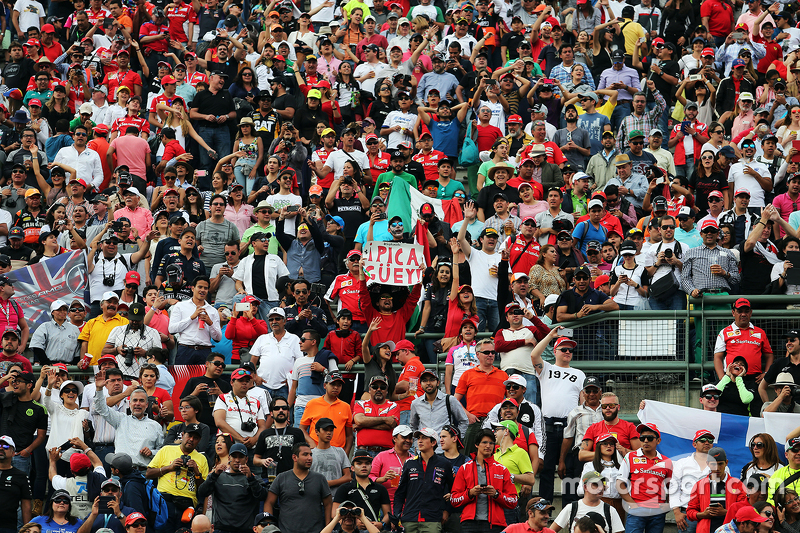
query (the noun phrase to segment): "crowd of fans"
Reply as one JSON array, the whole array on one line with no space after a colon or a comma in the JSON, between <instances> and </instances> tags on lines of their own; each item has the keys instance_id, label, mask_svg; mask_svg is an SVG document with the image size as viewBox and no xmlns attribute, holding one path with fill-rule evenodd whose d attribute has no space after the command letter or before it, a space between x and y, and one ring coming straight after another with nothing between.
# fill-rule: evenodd
<instances>
[{"instance_id":1,"label":"crowd of fans","mask_svg":"<svg viewBox=\"0 0 800 533\"><path fill-rule=\"evenodd\" d=\"M3 56L0 125L0 533L227 533L438 532L662 533L669 512L682 532L795 533L800 530L800 428L788 436L783 453L766 432L750 438L751 462L733 473L716 434L700 427L681 458L661 455L661 429L620 419L620 398L604 382L571 366L572 359L609 359L620 346L613 320L570 331L559 325L607 311L678 311L705 294L740 295L710 354L716 379L700 390L700 409L744 416L800 412L800 332L785 333L785 354L775 355L766 331L752 322L750 295L800 295L800 30L795 25L796 3L759 0L579 1L239 0L15 0L0 17ZM88 284L82 298L52 301L45 320L36 319L14 298L16 270L84 249ZM399 287L370 282L366 254L372 240L421 245L430 261L419 284ZM702 359L702 323L688 324L690 344L674 347ZM173 365L200 365L205 371L187 380ZM446 353L443 376L431 368ZM90 378L69 376L74 363Z\"/></svg>"}]
</instances>

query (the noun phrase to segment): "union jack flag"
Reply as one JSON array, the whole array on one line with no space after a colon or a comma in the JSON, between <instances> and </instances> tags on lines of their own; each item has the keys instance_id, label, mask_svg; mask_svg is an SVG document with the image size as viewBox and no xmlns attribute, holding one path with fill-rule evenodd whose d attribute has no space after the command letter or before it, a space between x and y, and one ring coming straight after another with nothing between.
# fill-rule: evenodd
<instances>
[{"instance_id":1,"label":"union jack flag","mask_svg":"<svg viewBox=\"0 0 800 533\"><path fill-rule=\"evenodd\" d=\"M75 250L8 273L15 289L14 300L20 305L26 316L29 326L32 331L39 325L50 320L50 304L59 298L68 303L75 298L85 302L85 291L87 287L88 277L85 252L81 250Z\"/></svg>"}]
</instances>

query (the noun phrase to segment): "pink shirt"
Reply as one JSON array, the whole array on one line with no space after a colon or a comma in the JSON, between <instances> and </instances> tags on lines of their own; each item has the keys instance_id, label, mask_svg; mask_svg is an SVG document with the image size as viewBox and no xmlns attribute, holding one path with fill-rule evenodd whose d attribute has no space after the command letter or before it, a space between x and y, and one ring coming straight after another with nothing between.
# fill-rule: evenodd
<instances>
[{"instance_id":1,"label":"pink shirt","mask_svg":"<svg viewBox=\"0 0 800 533\"><path fill-rule=\"evenodd\" d=\"M143 238L150 231L153 223L153 217L152 212L148 209L136 206L138 207L133 210L129 209L126 205L126 207L118 208L114 213L114 219L118 221L121 217L125 217L130 220L132 228L135 228L138 232L138 237Z\"/></svg>"},{"instance_id":2,"label":"pink shirt","mask_svg":"<svg viewBox=\"0 0 800 533\"><path fill-rule=\"evenodd\" d=\"M794 201L789 197L788 192L775 197L772 203L778 210L782 218L788 222L789 217L791 213L798 210L798 204L800 204L800 197ZM779 228L781 238L785 235L783 228Z\"/></svg>"},{"instance_id":3,"label":"pink shirt","mask_svg":"<svg viewBox=\"0 0 800 533\"><path fill-rule=\"evenodd\" d=\"M233 223L238 229L240 236L243 235L246 230L252 226L253 222L252 218L254 211L254 206L247 204L242 204L237 212L233 205L228 205L225 210L224 217L227 220Z\"/></svg>"},{"instance_id":4,"label":"pink shirt","mask_svg":"<svg viewBox=\"0 0 800 533\"><path fill-rule=\"evenodd\" d=\"M404 461L401 461L394 448L378 453L373 460L372 464L372 468L370 472L370 477L374 480L385 475L390 469L394 469L398 475L398 479L402 472ZM397 487L392 487L391 480L387 480L383 485L387 488L390 500L394 502L394 496Z\"/></svg>"},{"instance_id":5,"label":"pink shirt","mask_svg":"<svg viewBox=\"0 0 800 533\"><path fill-rule=\"evenodd\" d=\"M111 142L111 146L114 147L117 160L116 165L128 165L130 173L146 180L146 155L151 152L147 141L138 136L126 134L116 138Z\"/></svg>"},{"instance_id":6,"label":"pink shirt","mask_svg":"<svg viewBox=\"0 0 800 533\"><path fill-rule=\"evenodd\" d=\"M169 317L167 313L161 310L156 309L154 314L148 325L148 326L157 330L161 334L169 336L168 326L169 324ZM150 312L151 306L146 306L146 312ZM162 348L166 349L166 344L162 342Z\"/></svg>"}]
</instances>

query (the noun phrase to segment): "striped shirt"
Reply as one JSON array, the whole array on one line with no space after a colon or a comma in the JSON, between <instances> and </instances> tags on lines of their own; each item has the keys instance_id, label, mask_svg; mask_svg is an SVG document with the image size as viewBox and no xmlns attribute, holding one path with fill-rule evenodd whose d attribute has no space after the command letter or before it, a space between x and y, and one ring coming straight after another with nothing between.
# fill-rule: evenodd
<instances>
[{"instance_id":1,"label":"striped shirt","mask_svg":"<svg viewBox=\"0 0 800 533\"><path fill-rule=\"evenodd\" d=\"M731 284L738 283L740 276L737 263L733 253L719 246L711 248L705 245L686 250L683 259L683 268L681 272L681 289L689 295L694 290L712 289L731 290ZM721 266L723 270L729 274L729 278L711 274L710 266L715 264Z\"/></svg>"}]
</instances>

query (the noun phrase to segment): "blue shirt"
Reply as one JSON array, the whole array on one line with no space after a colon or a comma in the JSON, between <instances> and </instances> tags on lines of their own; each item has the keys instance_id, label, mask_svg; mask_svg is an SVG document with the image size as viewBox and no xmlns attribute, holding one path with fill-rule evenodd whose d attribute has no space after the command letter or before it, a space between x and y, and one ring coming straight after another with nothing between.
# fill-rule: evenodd
<instances>
[{"instance_id":1,"label":"blue shirt","mask_svg":"<svg viewBox=\"0 0 800 533\"><path fill-rule=\"evenodd\" d=\"M211 339L212 347L212 351L220 353L224 355L226 364L231 364L232 358L232 339L226 338L225 333L227 327L227 323L226 325L221 327L222 335L221 340L217 342L213 338Z\"/></svg>"},{"instance_id":2,"label":"blue shirt","mask_svg":"<svg viewBox=\"0 0 800 533\"><path fill-rule=\"evenodd\" d=\"M432 89L438 89L442 99L446 98L452 101L456 100L456 89L459 83L457 78L452 74L444 71L441 75L434 72L428 72L422 76L419 82L417 90L417 103L421 105L427 101L427 93Z\"/></svg>"},{"instance_id":3,"label":"blue shirt","mask_svg":"<svg viewBox=\"0 0 800 533\"><path fill-rule=\"evenodd\" d=\"M393 240L393 236L388 232L388 220L379 220L373 226L373 240L378 241L389 241ZM360 224L355 238L355 242L365 245L367 241L367 235L369 228L369 221Z\"/></svg>"},{"instance_id":4,"label":"blue shirt","mask_svg":"<svg viewBox=\"0 0 800 533\"><path fill-rule=\"evenodd\" d=\"M588 220L577 224L572 234L573 238L578 240L580 245L580 251L585 254L588 242L593 240L601 243L605 242L607 233L605 229L601 224L597 230Z\"/></svg>"},{"instance_id":5,"label":"blue shirt","mask_svg":"<svg viewBox=\"0 0 800 533\"><path fill-rule=\"evenodd\" d=\"M67 134L60 134L55 136L48 138L45 144L45 150L47 155L48 161L54 161L59 150L64 147L72 146L74 142L71 136Z\"/></svg>"},{"instance_id":6,"label":"blue shirt","mask_svg":"<svg viewBox=\"0 0 800 533\"><path fill-rule=\"evenodd\" d=\"M578 127L585 129L589 134L591 146L590 151L591 155L594 155L602 150L602 135L605 130L605 125L611 125L608 117L600 113L584 113L578 116Z\"/></svg>"},{"instance_id":7,"label":"blue shirt","mask_svg":"<svg viewBox=\"0 0 800 533\"><path fill-rule=\"evenodd\" d=\"M428 127L433 139L433 150L439 150L449 157L453 158L457 158L458 154L458 145L460 122L456 117L448 121L439 121L431 120Z\"/></svg>"},{"instance_id":8,"label":"blue shirt","mask_svg":"<svg viewBox=\"0 0 800 533\"><path fill-rule=\"evenodd\" d=\"M78 518L74 525L67 524L61 525L51 520L48 522L49 518L43 514L32 519L31 522L38 524L41 526L42 533L76 533L84 521Z\"/></svg>"},{"instance_id":9,"label":"blue shirt","mask_svg":"<svg viewBox=\"0 0 800 533\"><path fill-rule=\"evenodd\" d=\"M683 245L688 248L693 248L701 246L703 243L702 238L696 226L691 231L687 232L678 226L675 230L674 238Z\"/></svg>"}]
</instances>

